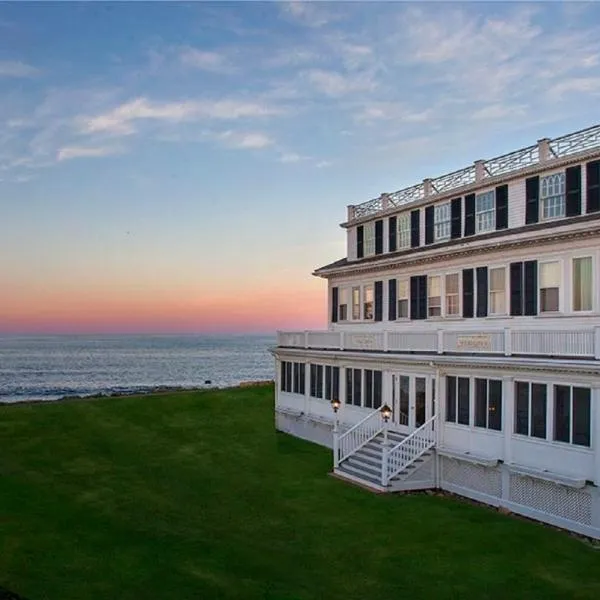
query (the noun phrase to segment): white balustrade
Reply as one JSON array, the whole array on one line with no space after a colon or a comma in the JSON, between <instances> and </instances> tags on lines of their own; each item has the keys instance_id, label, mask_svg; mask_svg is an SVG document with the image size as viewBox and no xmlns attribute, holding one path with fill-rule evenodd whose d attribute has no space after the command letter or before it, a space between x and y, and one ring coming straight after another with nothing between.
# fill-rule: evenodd
<instances>
[{"instance_id":1,"label":"white balustrade","mask_svg":"<svg viewBox=\"0 0 600 600\"><path fill-rule=\"evenodd\" d=\"M511 330L511 346L513 354L561 355L568 356L595 356L595 337L593 329L585 330Z\"/></svg>"},{"instance_id":2,"label":"white balustrade","mask_svg":"<svg viewBox=\"0 0 600 600\"><path fill-rule=\"evenodd\" d=\"M382 465L382 485L386 486L391 479L403 471L434 446L436 441L434 425L438 415L434 415L421 426L396 445L389 449L384 447Z\"/></svg>"},{"instance_id":3,"label":"white balustrade","mask_svg":"<svg viewBox=\"0 0 600 600\"><path fill-rule=\"evenodd\" d=\"M368 414L365 418L342 434L337 434L337 441L334 439L334 449L336 449L338 454L334 459L335 466L351 455L383 431L384 422L380 409L379 409Z\"/></svg>"},{"instance_id":4,"label":"white balustrade","mask_svg":"<svg viewBox=\"0 0 600 600\"><path fill-rule=\"evenodd\" d=\"M383 351L384 347L383 338L383 332L346 332L345 339L345 348L353 350L364 350Z\"/></svg>"},{"instance_id":5,"label":"white balustrade","mask_svg":"<svg viewBox=\"0 0 600 600\"><path fill-rule=\"evenodd\" d=\"M438 337L436 331L425 332L421 331L390 331L388 335L388 347L389 351L413 351L432 352L437 351L438 345Z\"/></svg>"},{"instance_id":6,"label":"white balustrade","mask_svg":"<svg viewBox=\"0 0 600 600\"><path fill-rule=\"evenodd\" d=\"M318 348L337 349L341 347L341 333L338 331L308 331L308 339L307 348Z\"/></svg>"}]
</instances>

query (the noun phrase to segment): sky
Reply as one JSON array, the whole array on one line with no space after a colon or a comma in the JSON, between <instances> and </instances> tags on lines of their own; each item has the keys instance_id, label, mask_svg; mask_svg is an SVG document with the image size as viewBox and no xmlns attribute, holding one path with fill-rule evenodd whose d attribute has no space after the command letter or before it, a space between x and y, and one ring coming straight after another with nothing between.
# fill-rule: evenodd
<instances>
[{"instance_id":1,"label":"sky","mask_svg":"<svg viewBox=\"0 0 600 600\"><path fill-rule=\"evenodd\" d=\"M600 122L600 3L344 3L340 2L284 3L50 3L0 3L0 333L261 332L326 327L327 282L310 275L315 268L344 256L346 207L485 159Z\"/></svg>"}]
</instances>

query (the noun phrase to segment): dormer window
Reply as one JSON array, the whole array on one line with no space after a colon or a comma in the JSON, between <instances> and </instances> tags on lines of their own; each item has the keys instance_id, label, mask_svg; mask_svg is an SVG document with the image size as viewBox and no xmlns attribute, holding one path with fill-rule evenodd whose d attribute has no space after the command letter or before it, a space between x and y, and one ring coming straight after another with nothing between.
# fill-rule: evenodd
<instances>
[{"instance_id":1,"label":"dormer window","mask_svg":"<svg viewBox=\"0 0 600 600\"><path fill-rule=\"evenodd\" d=\"M364 256L370 256L375 254L375 222L371 222L364 225Z\"/></svg>"},{"instance_id":2,"label":"dormer window","mask_svg":"<svg viewBox=\"0 0 600 600\"><path fill-rule=\"evenodd\" d=\"M411 216L409 212L402 214L398 217L398 250L409 248L411 245Z\"/></svg>"},{"instance_id":3,"label":"dormer window","mask_svg":"<svg viewBox=\"0 0 600 600\"><path fill-rule=\"evenodd\" d=\"M434 211L434 240L435 242L446 240L450 238L451 226L451 215L450 202L436 205Z\"/></svg>"},{"instance_id":4,"label":"dormer window","mask_svg":"<svg viewBox=\"0 0 600 600\"><path fill-rule=\"evenodd\" d=\"M565 172L560 172L540 178L540 194L541 216L542 220L553 219L565 216Z\"/></svg>"},{"instance_id":5,"label":"dormer window","mask_svg":"<svg viewBox=\"0 0 600 600\"><path fill-rule=\"evenodd\" d=\"M495 230L496 226L495 193L493 190L477 195L475 201L476 231L478 234Z\"/></svg>"}]
</instances>

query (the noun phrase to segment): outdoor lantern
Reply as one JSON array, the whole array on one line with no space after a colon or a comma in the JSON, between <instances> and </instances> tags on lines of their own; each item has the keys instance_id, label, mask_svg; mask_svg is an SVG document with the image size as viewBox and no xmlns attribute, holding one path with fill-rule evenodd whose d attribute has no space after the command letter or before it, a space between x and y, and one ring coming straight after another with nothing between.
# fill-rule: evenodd
<instances>
[{"instance_id":1,"label":"outdoor lantern","mask_svg":"<svg viewBox=\"0 0 600 600\"><path fill-rule=\"evenodd\" d=\"M387 423L391 416L392 412L391 408L386 404L381 408L381 413L383 417L385 422Z\"/></svg>"},{"instance_id":2,"label":"outdoor lantern","mask_svg":"<svg viewBox=\"0 0 600 600\"><path fill-rule=\"evenodd\" d=\"M340 403L339 399L332 399L331 403L334 413L337 413L340 407L341 403Z\"/></svg>"}]
</instances>

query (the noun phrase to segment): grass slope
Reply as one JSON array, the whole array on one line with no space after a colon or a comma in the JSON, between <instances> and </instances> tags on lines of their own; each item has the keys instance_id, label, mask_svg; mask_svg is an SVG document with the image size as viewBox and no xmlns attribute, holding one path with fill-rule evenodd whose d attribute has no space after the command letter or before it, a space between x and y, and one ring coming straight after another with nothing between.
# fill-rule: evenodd
<instances>
[{"instance_id":1,"label":"grass slope","mask_svg":"<svg viewBox=\"0 0 600 600\"><path fill-rule=\"evenodd\" d=\"M564 533L456 500L431 496L377 496L328 477L332 458L327 450L273 431L272 387L163 394L150 396L0 407L0 584L32 600L137 599L317 599L514 598L600 598L600 553Z\"/></svg>"}]
</instances>

